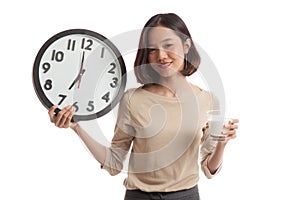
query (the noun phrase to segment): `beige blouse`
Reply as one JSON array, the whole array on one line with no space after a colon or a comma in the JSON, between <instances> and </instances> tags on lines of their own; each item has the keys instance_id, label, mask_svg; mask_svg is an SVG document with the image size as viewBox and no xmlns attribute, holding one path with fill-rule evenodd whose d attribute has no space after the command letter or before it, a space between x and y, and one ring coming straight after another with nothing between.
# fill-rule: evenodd
<instances>
[{"instance_id":1,"label":"beige blouse","mask_svg":"<svg viewBox=\"0 0 300 200\"><path fill-rule=\"evenodd\" d=\"M217 106L212 95L208 91L202 90L196 94L193 92L177 98L161 96L140 88L128 90L124 95L120 103L117 121L115 128L115 133L110 147L106 149L106 159L102 166L105 169L112 175L116 175L122 170L126 171L128 175L124 182L126 189L138 189L148 192L165 192L174 191L191 188L196 185L199 179L199 161L201 164L201 168L207 178L211 178L220 171L221 165L214 175L211 174L207 166L207 162L217 143L213 141L202 130L207 121L205 114L207 110ZM126 159L129 149L130 150L129 159ZM201 146L200 151L201 155L199 158L199 147Z\"/></svg>"}]
</instances>

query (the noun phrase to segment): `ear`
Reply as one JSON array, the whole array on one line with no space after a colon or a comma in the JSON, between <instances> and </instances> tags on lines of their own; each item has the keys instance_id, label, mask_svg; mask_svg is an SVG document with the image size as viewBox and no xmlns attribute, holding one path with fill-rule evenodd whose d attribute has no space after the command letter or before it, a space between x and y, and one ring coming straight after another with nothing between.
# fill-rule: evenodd
<instances>
[{"instance_id":1,"label":"ear","mask_svg":"<svg viewBox=\"0 0 300 200\"><path fill-rule=\"evenodd\" d=\"M184 52L186 55L188 53L191 46L191 39L189 38L187 38L183 44Z\"/></svg>"}]
</instances>

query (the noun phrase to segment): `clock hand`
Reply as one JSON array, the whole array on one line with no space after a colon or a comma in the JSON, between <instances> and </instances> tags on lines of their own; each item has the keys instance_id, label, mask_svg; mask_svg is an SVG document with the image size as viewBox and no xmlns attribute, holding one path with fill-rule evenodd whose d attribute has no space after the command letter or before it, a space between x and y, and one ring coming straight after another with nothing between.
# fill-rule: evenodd
<instances>
[{"instance_id":1,"label":"clock hand","mask_svg":"<svg viewBox=\"0 0 300 200\"><path fill-rule=\"evenodd\" d=\"M83 54L81 62L81 67L79 76L78 87L79 89L80 85L82 76L85 70L83 70L83 65L84 61L85 51L83 51Z\"/></svg>"},{"instance_id":2,"label":"clock hand","mask_svg":"<svg viewBox=\"0 0 300 200\"><path fill-rule=\"evenodd\" d=\"M70 91L76 83L80 80L82 75L84 74L85 70L84 68L83 70L83 66L84 56L85 52L84 51L82 57L81 61L81 65L79 73L75 79L72 83L69 88Z\"/></svg>"},{"instance_id":3,"label":"clock hand","mask_svg":"<svg viewBox=\"0 0 300 200\"><path fill-rule=\"evenodd\" d=\"M79 81L81 73L80 75L79 73L68 89L71 90L78 81ZM82 71L82 76L84 74L85 70L84 68Z\"/></svg>"}]
</instances>

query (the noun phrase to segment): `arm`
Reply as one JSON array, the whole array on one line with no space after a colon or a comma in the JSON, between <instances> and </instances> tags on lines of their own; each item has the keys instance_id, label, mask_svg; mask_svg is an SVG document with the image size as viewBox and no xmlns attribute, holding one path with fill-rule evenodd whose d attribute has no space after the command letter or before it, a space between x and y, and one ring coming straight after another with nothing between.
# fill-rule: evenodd
<instances>
[{"instance_id":1,"label":"arm","mask_svg":"<svg viewBox=\"0 0 300 200\"><path fill-rule=\"evenodd\" d=\"M222 162L224 151L225 148L229 140L236 138L236 129L239 127L233 123L238 123L239 120L237 119L233 119L230 124L229 124L224 127L228 129L228 131L227 132L223 132L223 133L225 136L224 140L218 141L216 146L213 152L209 158L208 159L207 166L211 174L215 174L220 167Z\"/></svg>"},{"instance_id":2,"label":"arm","mask_svg":"<svg viewBox=\"0 0 300 200\"><path fill-rule=\"evenodd\" d=\"M229 140L236 138L236 130L238 126L234 124L239 122L239 120L237 119L232 119L224 128L228 129L228 131L223 133L225 137L219 138L214 138L209 136L207 131L209 127L207 122L205 127L202 129L203 133L202 145L201 150L202 159L201 164L202 169L207 178L211 178L219 172L222 166L222 163L224 151L227 144ZM208 109L213 110L219 110L220 108L220 104L218 99L214 94L210 93L209 92L208 98L209 104Z\"/></svg>"},{"instance_id":3,"label":"arm","mask_svg":"<svg viewBox=\"0 0 300 200\"><path fill-rule=\"evenodd\" d=\"M207 166L211 174L215 174L220 167L222 163L223 155L225 147L225 144L218 142L216 146L214 151L208 159Z\"/></svg>"},{"instance_id":4,"label":"arm","mask_svg":"<svg viewBox=\"0 0 300 200\"><path fill-rule=\"evenodd\" d=\"M102 165L104 164L106 157L106 147L103 145L94 140L93 138L80 127L79 124L77 124L71 128L75 131L80 138L85 144L96 160Z\"/></svg>"},{"instance_id":5,"label":"arm","mask_svg":"<svg viewBox=\"0 0 300 200\"><path fill-rule=\"evenodd\" d=\"M82 129L78 123L72 123L71 120L74 113L72 106L68 106L63 109L55 116L54 110L58 107L54 106L49 109L49 115L51 122L55 124L55 126L59 127L60 128L69 128L73 129L85 144L96 160L102 164L105 162L106 156L106 147L102 145L96 141L87 133Z\"/></svg>"},{"instance_id":6,"label":"arm","mask_svg":"<svg viewBox=\"0 0 300 200\"><path fill-rule=\"evenodd\" d=\"M101 167L106 170L112 175L116 175L122 170L123 166L123 162L129 150L134 137L134 130L131 124L131 118L129 112L129 99L127 93L120 102L118 117L117 122L115 128L115 133L111 143L111 147L107 147L99 143L95 140L86 132L80 127L78 123L72 123L71 120L74 113L72 106L68 106L61 110L56 116L54 112L57 107L58 106L54 106L49 109L49 114L51 122L56 126L60 128L72 128L77 134L85 144L96 160L101 163Z\"/></svg>"}]
</instances>

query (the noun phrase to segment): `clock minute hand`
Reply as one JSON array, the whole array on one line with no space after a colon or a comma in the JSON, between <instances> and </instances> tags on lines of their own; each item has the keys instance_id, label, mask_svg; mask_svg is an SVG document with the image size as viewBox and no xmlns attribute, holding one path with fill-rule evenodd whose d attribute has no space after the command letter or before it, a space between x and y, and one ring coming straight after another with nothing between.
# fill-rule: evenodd
<instances>
[{"instance_id":1,"label":"clock minute hand","mask_svg":"<svg viewBox=\"0 0 300 200\"><path fill-rule=\"evenodd\" d=\"M79 75L78 88L80 87L81 79L83 74L85 70L83 70L83 65L84 61L85 51L83 51L83 53L81 63L81 67Z\"/></svg>"},{"instance_id":2,"label":"clock minute hand","mask_svg":"<svg viewBox=\"0 0 300 200\"><path fill-rule=\"evenodd\" d=\"M80 81L82 75L84 74L85 70L84 68L83 70L83 64L85 52L83 50L83 53L81 61L81 65L79 73L75 79L72 83L69 88L70 91L78 81Z\"/></svg>"}]
</instances>

